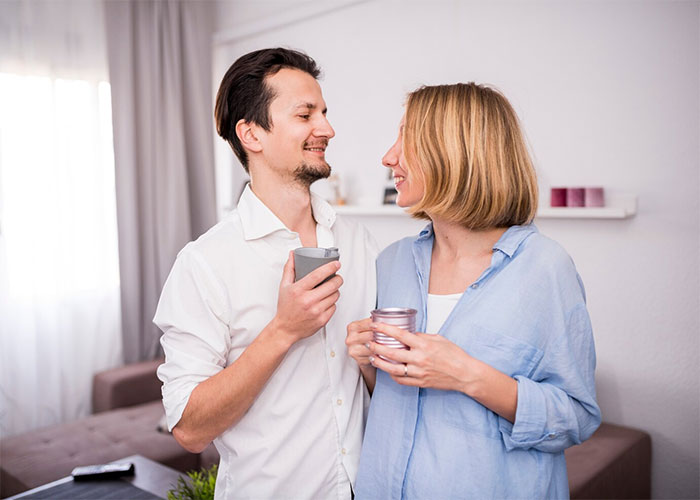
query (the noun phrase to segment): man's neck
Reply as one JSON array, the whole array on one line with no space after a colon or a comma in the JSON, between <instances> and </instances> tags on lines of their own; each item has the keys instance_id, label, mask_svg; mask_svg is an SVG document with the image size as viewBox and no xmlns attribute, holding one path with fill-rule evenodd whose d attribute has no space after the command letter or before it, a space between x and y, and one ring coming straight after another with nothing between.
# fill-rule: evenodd
<instances>
[{"instance_id":1,"label":"man's neck","mask_svg":"<svg viewBox=\"0 0 700 500\"><path fill-rule=\"evenodd\" d=\"M309 188L286 180L274 179L263 176L251 174L250 188L253 192L282 222L287 228L299 234L303 246L317 246L316 235L316 222L313 217L311 205L311 196Z\"/></svg>"}]
</instances>

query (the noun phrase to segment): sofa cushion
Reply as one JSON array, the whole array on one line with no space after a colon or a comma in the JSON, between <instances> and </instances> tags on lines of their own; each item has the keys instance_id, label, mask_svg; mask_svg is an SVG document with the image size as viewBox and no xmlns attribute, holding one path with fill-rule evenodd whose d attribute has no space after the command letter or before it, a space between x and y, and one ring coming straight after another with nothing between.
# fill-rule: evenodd
<instances>
[{"instance_id":1,"label":"sofa cushion","mask_svg":"<svg viewBox=\"0 0 700 500\"><path fill-rule=\"evenodd\" d=\"M153 402L97 414L72 422L40 429L24 434L3 439L0 444L0 496L6 497L66 476L77 466L110 462L134 454L138 454L181 471L199 468L199 457L184 450L171 435L157 432L156 427L163 413L162 403L158 400Z\"/></svg>"}]
</instances>

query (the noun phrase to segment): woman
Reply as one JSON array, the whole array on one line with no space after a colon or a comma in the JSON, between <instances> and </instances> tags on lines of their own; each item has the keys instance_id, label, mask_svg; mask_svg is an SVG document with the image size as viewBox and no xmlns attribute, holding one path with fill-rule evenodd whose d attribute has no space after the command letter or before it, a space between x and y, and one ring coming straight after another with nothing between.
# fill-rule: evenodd
<instances>
[{"instance_id":1,"label":"woman","mask_svg":"<svg viewBox=\"0 0 700 500\"><path fill-rule=\"evenodd\" d=\"M568 488L564 450L587 439L600 424L600 412L596 402L594 382L595 351L583 286L570 257L557 243L539 234L532 222L537 208L537 179L516 116L508 101L498 91L471 83L420 88L409 95L398 139L382 160L393 172L400 206L410 208L411 215L432 221L417 237L403 239L384 250L378 260L378 307L404 307L417 309L416 335L366 319L349 324L347 344L373 393L356 485L356 498L567 498ZM372 342L372 327L406 344L411 350L397 350Z\"/></svg>"}]
</instances>

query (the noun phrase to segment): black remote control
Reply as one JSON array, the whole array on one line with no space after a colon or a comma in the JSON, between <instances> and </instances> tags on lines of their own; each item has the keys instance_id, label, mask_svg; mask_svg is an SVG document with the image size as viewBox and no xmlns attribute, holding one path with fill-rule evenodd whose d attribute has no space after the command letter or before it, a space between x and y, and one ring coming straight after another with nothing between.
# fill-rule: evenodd
<instances>
[{"instance_id":1,"label":"black remote control","mask_svg":"<svg viewBox=\"0 0 700 500\"><path fill-rule=\"evenodd\" d=\"M113 479L125 476L134 476L134 463L117 463L115 464L108 464L81 466L74 468L71 474L75 481L80 481L104 479Z\"/></svg>"}]
</instances>

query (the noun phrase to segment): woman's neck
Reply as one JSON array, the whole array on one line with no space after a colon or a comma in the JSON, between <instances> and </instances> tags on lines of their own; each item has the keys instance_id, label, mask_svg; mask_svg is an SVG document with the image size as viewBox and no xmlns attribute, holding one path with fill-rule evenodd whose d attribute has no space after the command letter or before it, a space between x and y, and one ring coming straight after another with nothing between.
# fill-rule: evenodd
<instances>
[{"instance_id":1,"label":"woman's neck","mask_svg":"<svg viewBox=\"0 0 700 500\"><path fill-rule=\"evenodd\" d=\"M496 228L484 230L472 230L458 224L436 218L432 218L435 237L431 258L431 268L429 282L429 293L444 295L463 292L467 287L474 283L490 264L494 245L505 231L505 228Z\"/></svg>"},{"instance_id":2,"label":"woman's neck","mask_svg":"<svg viewBox=\"0 0 700 500\"><path fill-rule=\"evenodd\" d=\"M432 218L435 237L433 249L433 253L448 259L471 258L479 258L492 253L493 246L501 237L507 228L492 228L480 230L469 229L457 223L438 218Z\"/></svg>"}]
</instances>

